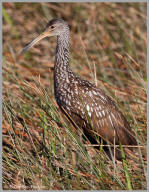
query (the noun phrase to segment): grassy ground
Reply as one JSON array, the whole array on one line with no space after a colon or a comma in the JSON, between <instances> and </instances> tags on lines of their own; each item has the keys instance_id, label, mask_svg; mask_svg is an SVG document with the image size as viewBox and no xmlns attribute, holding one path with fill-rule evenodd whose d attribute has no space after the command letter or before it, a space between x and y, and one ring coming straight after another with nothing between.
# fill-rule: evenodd
<instances>
[{"instance_id":1,"label":"grassy ground","mask_svg":"<svg viewBox=\"0 0 149 192\"><path fill-rule=\"evenodd\" d=\"M146 166L147 162L146 151L146 86L147 82L146 65L146 3L66 3L3 3L3 61L2 65L3 69L3 121L2 125L3 141L3 189L88 189L146 189ZM83 141L75 131L73 127L66 120L61 113L57 105L54 97L53 82L53 66L56 42L56 38L48 38L43 40L24 55L20 56L18 54L23 47L41 32L48 20L56 17L61 17L68 21L71 27L71 37L70 64L74 72L94 83L99 87L105 90L107 94L115 100L130 123L136 134L138 141L138 146L133 153L129 153L126 161L109 160L100 146L100 150L96 150L88 141Z\"/></svg>"}]
</instances>

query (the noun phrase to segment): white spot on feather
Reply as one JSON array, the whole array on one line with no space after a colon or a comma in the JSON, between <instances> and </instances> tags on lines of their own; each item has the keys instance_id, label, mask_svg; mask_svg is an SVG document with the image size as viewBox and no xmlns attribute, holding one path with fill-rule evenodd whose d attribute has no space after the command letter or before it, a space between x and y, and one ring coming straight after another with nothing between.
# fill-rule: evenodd
<instances>
[{"instance_id":1,"label":"white spot on feather","mask_svg":"<svg viewBox=\"0 0 149 192\"><path fill-rule=\"evenodd\" d=\"M71 95L70 94L66 95L68 96L69 100L71 100Z\"/></svg>"},{"instance_id":2,"label":"white spot on feather","mask_svg":"<svg viewBox=\"0 0 149 192\"><path fill-rule=\"evenodd\" d=\"M94 96L95 95L98 95L96 91L93 91Z\"/></svg>"},{"instance_id":3,"label":"white spot on feather","mask_svg":"<svg viewBox=\"0 0 149 192\"><path fill-rule=\"evenodd\" d=\"M96 116L99 117L99 116L96 110L95 109Z\"/></svg>"},{"instance_id":4,"label":"white spot on feather","mask_svg":"<svg viewBox=\"0 0 149 192\"><path fill-rule=\"evenodd\" d=\"M87 111L89 111L89 105L86 106Z\"/></svg>"},{"instance_id":5,"label":"white spot on feather","mask_svg":"<svg viewBox=\"0 0 149 192\"><path fill-rule=\"evenodd\" d=\"M91 112L88 112L88 114L91 118Z\"/></svg>"},{"instance_id":6,"label":"white spot on feather","mask_svg":"<svg viewBox=\"0 0 149 192\"><path fill-rule=\"evenodd\" d=\"M89 96L92 97L93 96L91 91L89 91Z\"/></svg>"},{"instance_id":7,"label":"white spot on feather","mask_svg":"<svg viewBox=\"0 0 149 192\"><path fill-rule=\"evenodd\" d=\"M106 100L106 98L100 94L100 97L104 100Z\"/></svg>"},{"instance_id":8,"label":"white spot on feather","mask_svg":"<svg viewBox=\"0 0 149 192\"><path fill-rule=\"evenodd\" d=\"M102 117L102 114L99 112L100 117Z\"/></svg>"},{"instance_id":9,"label":"white spot on feather","mask_svg":"<svg viewBox=\"0 0 149 192\"><path fill-rule=\"evenodd\" d=\"M102 112L105 117L105 112L103 110Z\"/></svg>"},{"instance_id":10,"label":"white spot on feather","mask_svg":"<svg viewBox=\"0 0 149 192\"><path fill-rule=\"evenodd\" d=\"M114 127L112 120L110 115L108 116L112 126Z\"/></svg>"},{"instance_id":11,"label":"white spot on feather","mask_svg":"<svg viewBox=\"0 0 149 192\"><path fill-rule=\"evenodd\" d=\"M116 119L114 115L112 114L114 113L111 113L111 117L112 115L114 119Z\"/></svg>"}]
</instances>

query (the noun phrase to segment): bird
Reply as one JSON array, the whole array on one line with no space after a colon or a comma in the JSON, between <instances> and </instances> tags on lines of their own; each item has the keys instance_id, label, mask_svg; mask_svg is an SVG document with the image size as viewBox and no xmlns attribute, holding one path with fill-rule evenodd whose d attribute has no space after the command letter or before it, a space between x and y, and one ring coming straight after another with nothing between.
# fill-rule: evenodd
<instances>
[{"instance_id":1,"label":"bird","mask_svg":"<svg viewBox=\"0 0 149 192\"><path fill-rule=\"evenodd\" d=\"M121 111L116 105L115 101L103 91L103 89L99 88L93 84L77 75L73 72L69 64L69 53L70 33L70 29L68 23L64 20L60 18L56 18L58 19L53 19L48 22L43 32L34 39L22 49L21 54L22 54L32 47L41 40L46 37L57 36L56 54L54 64L54 92L56 101L58 105L61 110L76 128L81 128L81 130L95 140L99 138L106 143L110 144L111 146L120 144L125 145L137 145L136 137L130 125ZM115 157L119 158L120 155L116 152L118 155Z\"/></svg>"}]
</instances>

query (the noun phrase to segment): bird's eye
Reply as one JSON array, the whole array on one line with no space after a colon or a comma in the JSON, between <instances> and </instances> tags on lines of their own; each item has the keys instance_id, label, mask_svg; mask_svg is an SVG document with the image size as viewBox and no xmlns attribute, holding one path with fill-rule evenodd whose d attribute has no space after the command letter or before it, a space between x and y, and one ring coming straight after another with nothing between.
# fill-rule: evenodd
<instances>
[{"instance_id":1,"label":"bird's eye","mask_svg":"<svg viewBox=\"0 0 149 192\"><path fill-rule=\"evenodd\" d=\"M51 26L51 29L54 29L54 26Z\"/></svg>"}]
</instances>

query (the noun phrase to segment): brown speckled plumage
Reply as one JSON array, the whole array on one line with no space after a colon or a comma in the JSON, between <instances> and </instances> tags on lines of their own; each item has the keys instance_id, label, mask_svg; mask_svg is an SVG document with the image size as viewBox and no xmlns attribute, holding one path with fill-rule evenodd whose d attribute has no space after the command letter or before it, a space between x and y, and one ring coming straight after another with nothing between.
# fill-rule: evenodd
<instances>
[{"instance_id":1,"label":"brown speckled plumage","mask_svg":"<svg viewBox=\"0 0 149 192\"><path fill-rule=\"evenodd\" d=\"M38 37L25 47L22 52L26 51L27 49L31 47L37 42L41 39L47 36L57 36L57 43L55 60L54 71L54 87L55 97L58 104L62 111L71 119L76 123L78 127L82 128L84 132L86 132L91 135L94 139L96 132L102 139L111 143L119 144L119 142L124 145L136 145L136 140L129 124L123 115L116 106L114 101L104 93L104 91L98 88L94 85L87 81L80 78L73 73L69 66L69 28L67 23L61 19L54 19L49 22L46 27L43 33L44 35Z\"/></svg>"}]
</instances>

